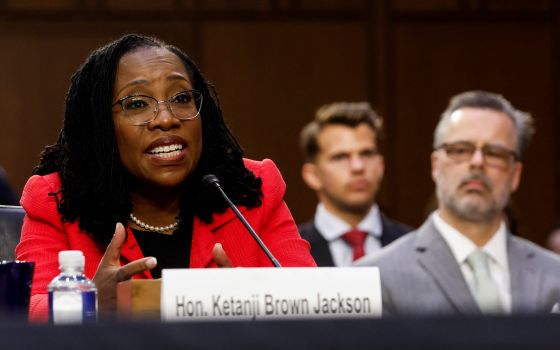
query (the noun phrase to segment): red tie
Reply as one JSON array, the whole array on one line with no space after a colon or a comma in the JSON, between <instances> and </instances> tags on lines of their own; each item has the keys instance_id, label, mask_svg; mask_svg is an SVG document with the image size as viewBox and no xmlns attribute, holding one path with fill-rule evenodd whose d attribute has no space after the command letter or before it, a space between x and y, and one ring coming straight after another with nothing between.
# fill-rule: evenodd
<instances>
[{"instance_id":1,"label":"red tie","mask_svg":"<svg viewBox=\"0 0 560 350\"><path fill-rule=\"evenodd\" d=\"M367 232L362 231L355 229L342 235L342 239L352 247L353 253L353 261L357 260L365 255L364 247L364 243L367 236Z\"/></svg>"}]
</instances>

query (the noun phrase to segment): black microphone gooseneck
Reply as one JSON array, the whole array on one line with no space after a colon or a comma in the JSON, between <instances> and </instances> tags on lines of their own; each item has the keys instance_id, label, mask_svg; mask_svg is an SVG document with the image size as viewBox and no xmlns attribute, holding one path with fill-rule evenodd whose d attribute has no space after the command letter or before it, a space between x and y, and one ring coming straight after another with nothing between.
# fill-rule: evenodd
<instances>
[{"instance_id":1,"label":"black microphone gooseneck","mask_svg":"<svg viewBox=\"0 0 560 350\"><path fill-rule=\"evenodd\" d=\"M275 267L282 267L278 261L272 254L264 243L246 220L244 217L234 204L229 198L226 194L221 187L220 181L216 176L211 174L206 174L208 175L203 176L202 181L205 185L211 185L215 187L219 191L226 202L256 241L267 256Z\"/></svg>"}]
</instances>

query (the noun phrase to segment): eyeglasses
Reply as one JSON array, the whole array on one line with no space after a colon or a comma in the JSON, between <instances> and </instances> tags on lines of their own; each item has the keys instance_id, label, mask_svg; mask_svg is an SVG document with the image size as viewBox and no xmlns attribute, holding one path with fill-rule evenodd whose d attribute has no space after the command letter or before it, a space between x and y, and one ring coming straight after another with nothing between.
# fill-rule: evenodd
<instances>
[{"instance_id":1,"label":"eyeglasses","mask_svg":"<svg viewBox=\"0 0 560 350\"><path fill-rule=\"evenodd\" d=\"M112 106L120 105L122 107L123 115L130 124L138 126L144 126L155 120L159 112L159 107L161 103L165 104L173 116L183 121L194 119L199 115L203 99L203 95L199 92L195 90L188 90L180 92L167 100L160 101L151 96L139 95L132 95L124 97L115 102Z\"/></svg>"},{"instance_id":2,"label":"eyeglasses","mask_svg":"<svg viewBox=\"0 0 560 350\"><path fill-rule=\"evenodd\" d=\"M475 152L478 150L482 151L486 165L496 167L505 168L509 166L512 160L518 161L521 159L516 152L504 147L496 145L486 144L481 147L477 147L474 143L463 141L442 144L435 149L443 149L449 158L457 162L463 162L471 160Z\"/></svg>"}]
</instances>

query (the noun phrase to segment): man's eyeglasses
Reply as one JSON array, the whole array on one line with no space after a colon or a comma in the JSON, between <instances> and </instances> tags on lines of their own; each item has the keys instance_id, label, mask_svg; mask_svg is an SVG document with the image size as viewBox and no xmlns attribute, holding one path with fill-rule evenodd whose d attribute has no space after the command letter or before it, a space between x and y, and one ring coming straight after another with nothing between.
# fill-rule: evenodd
<instances>
[{"instance_id":1,"label":"man's eyeglasses","mask_svg":"<svg viewBox=\"0 0 560 350\"><path fill-rule=\"evenodd\" d=\"M443 149L449 158L457 162L463 162L471 160L474 154L477 150L481 151L484 157L485 165L503 168L508 167L511 163L512 160L519 161L520 157L516 152L505 147L490 144L486 144L481 147L477 147L474 143L463 141L451 143L443 143L435 149Z\"/></svg>"},{"instance_id":2,"label":"man's eyeglasses","mask_svg":"<svg viewBox=\"0 0 560 350\"><path fill-rule=\"evenodd\" d=\"M199 92L195 90L188 90L180 92L167 100L160 101L151 96L139 95L132 95L124 97L115 102L112 106L120 105L125 118L131 125L143 126L148 124L154 120L158 114L160 104L165 104L173 116L183 121L194 119L199 115L203 99L203 95Z\"/></svg>"}]
</instances>

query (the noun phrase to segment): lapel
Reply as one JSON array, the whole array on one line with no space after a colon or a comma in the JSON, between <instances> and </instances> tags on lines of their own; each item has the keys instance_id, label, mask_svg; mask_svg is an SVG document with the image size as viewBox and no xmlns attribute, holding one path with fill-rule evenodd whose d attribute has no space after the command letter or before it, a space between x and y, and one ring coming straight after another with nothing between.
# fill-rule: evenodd
<instances>
[{"instance_id":1,"label":"lapel","mask_svg":"<svg viewBox=\"0 0 560 350\"><path fill-rule=\"evenodd\" d=\"M138 259L144 258L144 255L141 250L139 245L136 240L129 226L126 231L126 240L121 249L121 263L123 265ZM145 278L152 279L151 271L145 271L138 275L141 275Z\"/></svg>"},{"instance_id":2,"label":"lapel","mask_svg":"<svg viewBox=\"0 0 560 350\"><path fill-rule=\"evenodd\" d=\"M512 313L525 313L538 312L535 300L539 300L539 288L541 285L542 276L535 267L534 253L521 243L523 242L508 233L507 242L508 261L510 270L511 282L512 308Z\"/></svg>"},{"instance_id":3,"label":"lapel","mask_svg":"<svg viewBox=\"0 0 560 350\"><path fill-rule=\"evenodd\" d=\"M434 280L444 295L456 310L461 314L482 314L474 299L458 265L450 249L444 239L433 224L429 218L417 232L415 247L418 254L418 262Z\"/></svg>"},{"instance_id":4,"label":"lapel","mask_svg":"<svg viewBox=\"0 0 560 350\"><path fill-rule=\"evenodd\" d=\"M392 223L388 220L390 219L386 218L384 214L380 212L380 218L382 229L381 235L380 238L380 242L382 247L386 246L396 239L400 236L398 232L396 232L392 226Z\"/></svg>"},{"instance_id":5,"label":"lapel","mask_svg":"<svg viewBox=\"0 0 560 350\"><path fill-rule=\"evenodd\" d=\"M197 217L194 218L192 243L191 242L190 267L193 268L215 267L216 266L212 259L212 250L215 244L222 241L215 233L218 229L227 224L233 220L238 220L234 212L228 207L225 212L220 214L214 214L213 217L212 223L204 223ZM238 208L241 213L243 213L247 210L246 207L239 206Z\"/></svg>"},{"instance_id":6,"label":"lapel","mask_svg":"<svg viewBox=\"0 0 560 350\"><path fill-rule=\"evenodd\" d=\"M314 224L310 224L308 227L308 235L305 237L309 240L311 247L311 253L315 260L318 266L329 267L334 266L334 262L329 246L328 242L318 231Z\"/></svg>"},{"instance_id":7,"label":"lapel","mask_svg":"<svg viewBox=\"0 0 560 350\"><path fill-rule=\"evenodd\" d=\"M382 229L381 235L379 239L380 242L382 247L383 247L387 245L392 241L391 237L390 237L392 233L389 228L388 225L389 227L387 220L384 215L380 212L380 218Z\"/></svg>"}]
</instances>

